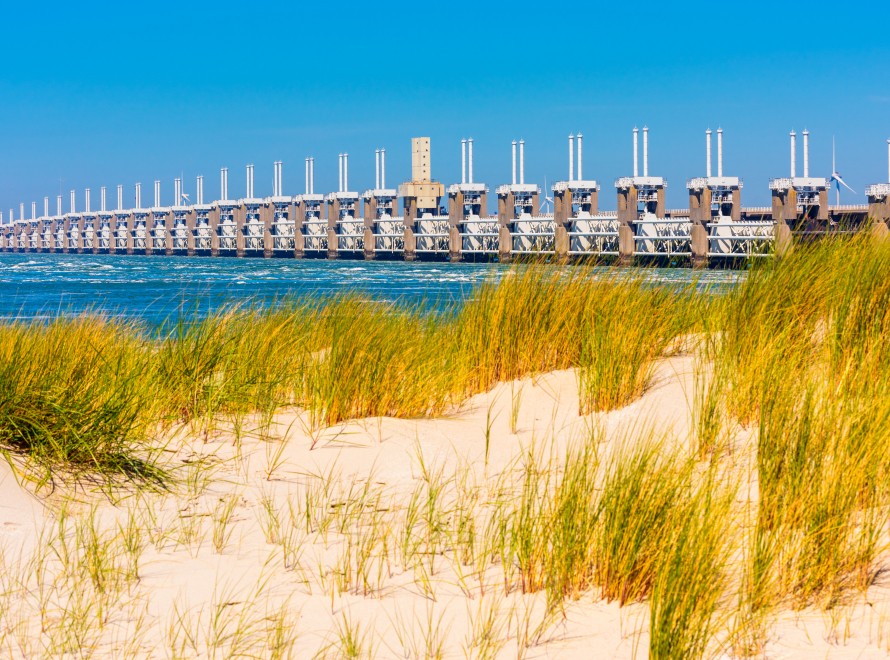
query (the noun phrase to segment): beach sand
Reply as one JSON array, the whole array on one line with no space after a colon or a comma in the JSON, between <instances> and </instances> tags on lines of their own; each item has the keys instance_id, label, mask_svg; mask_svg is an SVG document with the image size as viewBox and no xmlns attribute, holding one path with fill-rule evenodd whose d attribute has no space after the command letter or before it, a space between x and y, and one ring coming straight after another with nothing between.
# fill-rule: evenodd
<instances>
[{"instance_id":1,"label":"beach sand","mask_svg":"<svg viewBox=\"0 0 890 660\"><path fill-rule=\"evenodd\" d=\"M259 439L246 424L239 432L226 428L205 438L183 432L171 441L183 486L170 493L130 494L118 501L82 493L67 508L72 517L94 515L100 529L115 530L131 518L146 530L138 580L116 594L103 624L85 639L98 657L125 654L183 658L198 653L223 657L242 647L254 655L267 656L276 614L285 608L293 637L292 657L339 656L343 651L338 631L350 626L373 657L422 657L440 649L445 657L480 657L487 648L491 657L626 658L647 656L649 615L647 603L624 606L603 601L595 590L585 593L555 616L546 616L546 594L504 593L504 568L494 563L476 574L452 557L431 554L403 565L404 528L392 520L403 519L414 495L429 496L429 483L442 485L438 514L447 519L460 492L475 492L480 510L496 496L497 484L508 483L528 452L557 459L595 427L602 429L604 454L649 423L673 442L689 442L694 358L681 355L660 360L650 387L641 398L625 408L597 416L579 416L577 375L572 371L555 372L500 385L465 402L453 415L436 419L363 419L312 433L306 413L285 410L276 417L273 431L285 441ZM782 609L771 618L765 656L776 658L884 658L890 645L890 585L882 583L833 611ZM27 566L41 531L54 528L62 496L56 492L42 503L17 483L8 464L0 464L0 530L8 573L29 581ZM8 624L2 647L17 658L40 652L66 615L49 608L50 633L42 632L36 598L7 597L1 613ZM750 475L755 433L736 428L728 457L740 475ZM389 560L367 559L364 579L357 566L362 533L389 547ZM285 542L268 542L264 500L277 510ZM744 476L739 498L756 495L756 485ZM213 539L221 528L230 535L219 552ZM61 612L67 599L62 586L55 601ZM367 519L376 519L380 527L373 533ZM516 432L510 427L517 400Z\"/></svg>"}]
</instances>

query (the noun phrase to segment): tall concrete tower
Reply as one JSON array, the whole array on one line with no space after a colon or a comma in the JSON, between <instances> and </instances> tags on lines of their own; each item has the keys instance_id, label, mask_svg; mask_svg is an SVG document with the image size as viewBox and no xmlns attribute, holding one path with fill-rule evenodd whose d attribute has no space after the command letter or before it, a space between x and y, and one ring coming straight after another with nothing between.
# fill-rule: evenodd
<instances>
[{"instance_id":1,"label":"tall concrete tower","mask_svg":"<svg viewBox=\"0 0 890 660\"><path fill-rule=\"evenodd\" d=\"M417 220L425 215L438 215L441 200L444 195L444 185L432 179L431 166L431 149L429 137L414 137L412 141L412 180L399 185L399 196L403 198L404 212L404 257L406 261L413 261L416 257Z\"/></svg>"}]
</instances>

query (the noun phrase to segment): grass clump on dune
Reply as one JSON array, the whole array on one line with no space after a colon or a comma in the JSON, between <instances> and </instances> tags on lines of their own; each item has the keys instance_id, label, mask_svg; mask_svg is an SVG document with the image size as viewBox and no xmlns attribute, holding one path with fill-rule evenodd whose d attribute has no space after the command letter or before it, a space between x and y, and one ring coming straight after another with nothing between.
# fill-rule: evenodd
<instances>
[{"instance_id":1,"label":"grass clump on dune","mask_svg":"<svg viewBox=\"0 0 890 660\"><path fill-rule=\"evenodd\" d=\"M45 323L0 325L0 447L25 455L32 465L40 468L37 478L45 483L58 473L94 474L152 481L162 480L163 472L153 463L155 453L149 442L153 434L159 398L167 393L154 391L150 354L138 328L96 317L83 317L74 319L58 319Z\"/></svg>"}]
</instances>

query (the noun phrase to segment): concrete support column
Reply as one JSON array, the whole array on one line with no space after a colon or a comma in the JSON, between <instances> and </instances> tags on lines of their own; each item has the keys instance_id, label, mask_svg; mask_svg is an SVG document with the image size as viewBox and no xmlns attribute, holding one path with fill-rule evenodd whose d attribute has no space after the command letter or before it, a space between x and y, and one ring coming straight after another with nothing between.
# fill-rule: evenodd
<instances>
[{"instance_id":1,"label":"concrete support column","mask_svg":"<svg viewBox=\"0 0 890 660\"><path fill-rule=\"evenodd\" d=\"M365 260L374 260L376 257L376 250L374 234L375 224L375 220L378 219L377 208L377 198L372 195L363 199L363 254Z\"/></svg>"},{"instance_id":2,"label":"concrete support column","mask_svg":"<svg viewBox=\"0 0 890 660\"><path fill-rule=\"evenodd\" d=\"M174 214L169 210L165 215L164 219L165 233L165 247L164 252L166 256L172 256L174 243L173 235L174 223Z\"/></svg>"},{"instance_id":3,"label":"concrete support column","mask_svg":"<svg viewBox=\"0 0 890 660\"><path fill-rule=\"evenodd\" d=\"M269 203L260 207L260 218L263 223L263 254L264 258L271 258L274 254L274 241L272 231L272 226L275 210L274 204Z\"/></svg>"},{"instance_id":4,"label":"concrete support column","mask_svg":"<svg viewBox=\"0 0 890 660\"><path fill-rule=\"evenodd\" d=\"M338 225L341 208L341 204L340 199L336 199L329 200L327 210L328 215L327 228L328 243L327 256L328 259L336 259L339 257L338 242Z\"/></svg>"},{"instance_id":5,"label":"concrete support column","mask_svg":"<svg viewBox=\"0 0 890 660\"><path fill-rule=\"evenodd\" d=\"M629 224L637 221L638 217L638 191L633 185L627 189L619 189L617 199L617 213L618 219L621 224Z\"/></svg>"},{"instance_id":6,"label":"concrete support column","mask_svg":"<svg viewBox=\"0 0 890 660\"><path fill-rule=\"evenodd\" d=\"M413 197L404 197L404 261L412 261L416 260L416 232L417 208L417 198Z\"/></svg>"},{"instance_id":7,"label":"concrete support column","mask_svg":"<svg viewBox=\"0 0 890 660\"><path fill-rule=\"evenodd\" d=\"M711 220L712 191L708 188L696 190L689 190L690 220L694 223L705 224Z\"/></svg>"},{"instance_id":8,"label":"concrete support column","mask_svg":"<svg viewBox=\"0 0 890 660\"><path fill-rule=\"evenodd\" d=\"M638 190L634 185L627 188L618 189L617 204L617 215L619 223L618 231L619 245L619 264L628 265L632 263L636 249L635 240L634 224L638 219Z\"/></svg>"},{"instance_id":9,"label":"concrete support column","mask_svg":"<svg viewBox=\"0 0 890 660\"><path fill-rule=\"evenodd\" d=\"M666 209L665 192L665 188L659 188L656 193L657 198L655 215L659 218L664 218Z\"/></svg>"},{"instance_id":10,"label":"concrete support column","mask_svg":"<svg viewBox=\"0 0 890 660\"><path fill-rule=\"evenodd\" d=\"M732 204L731 219L735 222L741 221L741 190L737 188L732 191Z\"/></svg>"},{"instance_id":11,"label":"concrete support column","mask_svg":"<svg viewBox=\"0 0 890 660\"><path fill-rule=\"evenodd\" d=\"M306 215L307 203L302 201L296 204L294 223L294 259L302 259L304 255L305 242L304 227L304 222Z\"/></svg>"},{"instance_id":12,"label":"concrete support column","mask_svg":"<svg viewBox=\"0 0 890 660\"><path fill-rule=\"evenodd\" d=\"M85 219L81 216L75 220L73 227L74 226L76 233L76 252L81 254L85 251L84 237Z\"/></svg>"},{"instance_id":13,"label":"concrete support column","mask_svg":"<svg viewBox=\"0 0 890 660\"><path fill-rule=\"evenodd\" d=\"M186 247L186 252L187 256L194 256L196 252L196 237L197 215L195 209L190 209L185 216L187 232Z\"/></svg>"},{"instance_id":14,"label":"concrete support column","mask_svg":"<svg viewBox=\"0 0 890 660\"><path fill-rule=\"evenodd\" d=\"M698 222L693 222L690 229L691 235L691 259L693 268L703 268L707 266L708 262L708 254L710 250L709 237L709 231L706 225Z\"/></svg>"},{"instance_id":15,"label":"concrete support column","mask_svg":"<svg viewBox=\"0 0 890 660\"><path fill-rule=\"evenodd\" d=\"M868 217L875 223L887 223L890 219L890 194L886 198L870 198L868 201Z\"/></svg>"},{"instance_id":16,"label":"concrete support column","mask_svg":"<svg viewBox=\"0 0 890 660\"><path fill-rule=\"evenodd\" d=\"M797 193L793 188L782 191L773 191L772 200L772 213L775 224L774 236L775 254L781 256L789 253L793 246L791 224L797 223Z\"/></svg>"},{"instance_id":17,"label":"concrete support column","mask_svg":"<svg viewBox=\"0 0 890 660\"><path fill-rule=\"evenodd\" d=\"M569 260L570 242L570 238L568 234L573 213L573 199L571 189L565 187L565 189L554 192L554 244L555 254L558 260L565 261Z\"/></svg>"},{"instance_id":18,"label":"concrete support column","mask_svg":"<svg viewBox=\"0 0 890 660\"><path fill-rule=\"evenodd\" d=\"M512 243L511 224L514 218L515 210L515 199L512 191L498 196L498 253L499 261L503 263L509 263L512 259Z\"/></svg>"},{"instance_id":19,"label":"concrete support column","mask_svg":"<svg viewBox=\"0 0 890 660\"><path fill-rule=\"evenodd\" d=\"M208 214L208 223L210 235L210 252L212 257L218 257L220 253L219 244L220 246L219 228L221 212L219 206L213 206Z\"/></svg>"},{"instance_id":20,"label":"concrete support column","mask_svg":"<svg viewBox=\"0 0 890 660\"><path fill-rule=\"evenodd\" d=\"M690 190L690 218L692 225L690 230L691 234L691 259L693 268L702 268L707 266L709 247L709 232L707 225L711 220L712 192L710 188L705 187L697 190Z\"/></svg>"},{"instance_id":21,"label":"concrete support column","mask_svg":"<svg viewBox=\"0 0 890 660\"><path fill-rule=\"evenodd\" d=\"M233 216L235 223L236 257L243 258L245 255L246 242L245 237L246 213L246 208L243 204L233 209Z\"/></svg>"},{"instance_id":22,"label":"concrete support column","mask_svg":"<svg viewBox=\"0 0 890 660\"><path fill-rule=\"evenodd\" d=\"M829 219L829 210L828 189L819 191L819 209L817 219L821 222L827 224Z\"/></svg>"},{"instance_id":23,"label":"concrete support column","mask_svg":"<svg viewBox=\"0 0 890 660\"><path fill-rule=\"evenodd\" d=\"M460 234L460 227L464 220L464 196L462 192L458 191L449 195L448 200L449 230L449 262L456 263L461 260L462 246L462 242Z\"/></svg>"}]
</instances>

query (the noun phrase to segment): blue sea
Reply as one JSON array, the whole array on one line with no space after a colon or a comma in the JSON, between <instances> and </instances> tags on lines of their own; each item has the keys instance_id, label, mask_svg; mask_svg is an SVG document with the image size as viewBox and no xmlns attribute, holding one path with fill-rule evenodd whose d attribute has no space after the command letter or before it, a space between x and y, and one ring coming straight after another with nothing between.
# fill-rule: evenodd
<instances>
[{"instance_id":1,"label":"blue sea","mask_svg":"<svg viewBox=\"0 0 890 660\"><path fill-rule=\"evenodd\" d=\"M184 315L193 318L230 305L245 304L273 305L287 298L324 298L351 291L381 301L442 307L465 300L481 282L499 279L510 267L494 263L446 263L382 261L251 259L113 255L0 253L0 320L33 320L92 311L142 321L150 327L159 327ZM731 284L741 275L736 271L716 271L694 272L687 268L652 269L652 278L669 283L688 283L694 276L706 284Z\"/></svg>"}]
</instances>

